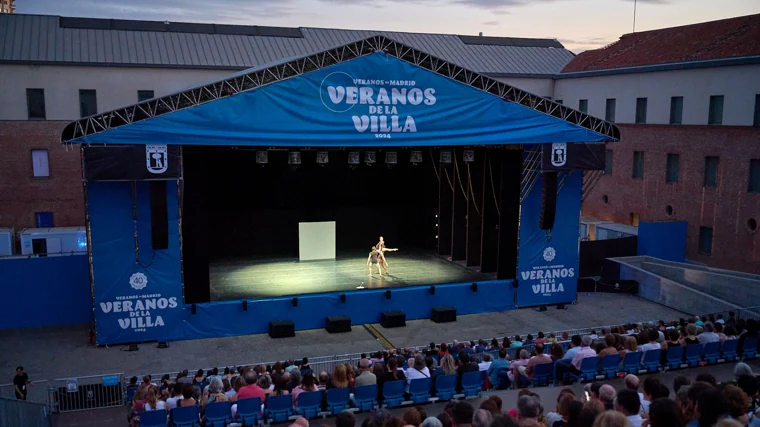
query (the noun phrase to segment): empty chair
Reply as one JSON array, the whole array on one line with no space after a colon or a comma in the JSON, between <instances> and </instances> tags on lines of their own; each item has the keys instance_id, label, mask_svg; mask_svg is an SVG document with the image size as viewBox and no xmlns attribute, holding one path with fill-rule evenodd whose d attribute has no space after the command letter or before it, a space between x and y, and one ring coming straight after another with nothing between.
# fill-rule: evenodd
<instances>
[{"instance_id":1,"label":"empty chair","mask_svg":"<svg viewBox=\"0 0 760 427\"><path fill-rule=\"evenodd\" d=\"M166 427L167 423L167 412L162 409L158 409L160 410L144 411L140 413L140 427Z\"/></svg>"},{"instance_id":2,"label":"empty chair","mask_svg":"<svg viewBox=\"0 0 760 427\"><path fill-rule=\"evenodd\" d=\"M298 410L301 415L307 419L317 417L320 411L320 407L322 402L322 394L318 391L314 391L312 392L302 392L297 396L298 404ZM357 390L361 388L360 386Z\"/></svg>"},{"instance_id":3,"label":"empty chair","mask_svg":"<svg viewBox=\"0 0 760 427\"><path fill-rule=\"evenodd\" d=\"M738 339L730 339L732 340L727 340L723 342L722 349L722 357L727 361L731 362L736 360L738 356L737 352L738 350Z\"/></svg>"},{"instance_id":4,"label":"empty chair","mask_svg":"<svg viewBox=\"0 0 760 427\"><path fill-rule=\"evenodd\" d=\"M620 354L608 354L602 358L602 362L601 371L605 378L612 378L616 376L619 371L620 361Z\"/></svg>"},{"instance_id":5,"label":"empty chair","mask_svg":"<svg viewBox=\"0 0 760 427\"><path fill-rule=\"evenodd\" d=\"M357 407L360 411L371 410L375 408L377 400L378 391L378 387L375 383L371 385L368 385L356 387L354 395L354 401ZM299 404L300 407L300 401Z\"/></svg>"},{"instance_id":6,"label":"empty chair","mask_svg":"<svg viewBox=\"0 0 760 427\"><path fill-rule=\"evenodd\" d=\"M383 401L386 407L393 407L400 406L403 401L403 398L405 382L404 380L399 380L397 381L391 381L383 383ZM454 376L454 377L456 381L456 376Z\"/></svg>"},{"instance_id":7,"label":"empty chair","mask_svg":"<svg viewBox=\"0 0 760 427\"><path fill-rule=\"evenodd\" d=\"M710 342L705 344L702 350L702 359L709 364L716 364L719 357L719 348L720 344L719 340L714 342Z\"/></svg>"},{"instance_id":8,"label":"empty chair","mask_svg":"<svg viewBox=\"0 0 760 427\"><path fill-rule=\"evenodd\" d=\"M441 375L436 378L436 382L435 384L437 397L441 400L448 400L452 398L455 393L455 389L456 385L457 375Z\"/></svg>"},{"instance_id":9,"label":"empty chair","mask_svg":"<svg viewBox=\"0 0 760 427\"><path fill-rule=\"evenodd\" d=\"M553 362L549 363L544 363L535 365L534 370L534 378L530 381L532 386L540 386L549 385L552 380L554 369L554 363Z\"/></svg>"},{"instance_id":10,"label":"empty chair","mask_svg":"<svg viewBox=\"0 0 760 427\"><path fill-rule=\"evenodd\" d=\"M595 379L597 371L599 364L599 356L593 356L581 359L580 369L580 373L578 375L570 374L571 379L577 379L581 381L592 381Z\"/></svg>"},{"instance_id":11,"label":"empty chair","mask_svg":"<svg viewBox=\"0 0 760 427\"><path fill-rule=\"evenodd\" d=\"M641 363L642 367L647 370L648 373L657 372L659 369L661 361L662 351L661 349L653 349L645 352L644 357Z\"/></svg>"},{"instance_id":12,"label":"empty chair","mask_svg":"<svg viewBox=\"0 0 760 427\"><path fill-rule=\"evenodd\" d=\"M265 413L269 422L280 422L287 421L292 414L292 397L288 395L279 396L273 395L268 395L266 403L266 409Z\"/></svg>"},{"instance_id":13,"label":"empty chair","mask_svg":"<svg viewBox=\"0 0 760 427\"><path fill-rule=\"evenodd\" d=\"M412 401L417 404L422 403L426 403L430 397L431 378L422 378L414 379L410 381L409 392Z\"/></svg>"},{"instance_id":14,"label":"empty chair","mask_svg":"<svg viewBox=\"0 0 760 427\"><path fill-rule=\"evenodd\" d=\"M200 425L199 420L200 412L198 406L194 405L192 406L182 407L178 407L172 410L172 419L174 427L197 427Z\"/></svg>"},{"instance_id":15,"label":"empty chair","mask_svg":"<svg viewBox=\"0 0 760 427\"><path fill-rule=\"evenodd\" d=\"M327 410L334 415L336 415L345 409L348 409L350 406L350 388L335 388L333 389L329 389L326 394Z\"/></svg>"},{"instance_id":16,"label":"empty chair","mask_svg":"<svg viewBox=\"0 0 760 427\"><path fill-rule=\"evenodd\" d=\"M636 374L639 369L641 361L641 352L627 352L623 360L623 371L627 374Z\"/></svg>"},{"instance_id":17,"label":"empty chair","mask_svg":"<svg viewBox=\"0 0 760 427\"><path fill-rule=\"evenodd\" d=\"M462 390L465 396L465 397L478 396L481 390L480 373L481 372L476 371L472 372L467 372L462 375Z\"/></svg>"},{"instance_id":18,"label":"empty chair","mask_svg":"<svg viewBox=\"0 0 760 427\"><path fill-rule=\"evenodd\" d=\"M206 424L207 427L225 427L232 422L231 415L231 402L226 401L222 402L211 403L207 405L205 410ZM141 425L142 427L142 420Z\"/></svg>"},{"instance_id":19,"label":"empty chair","mask_svg":"<svg viewBox=\"0 0 760 427\"><path fill-rule=\"evenodd\" d=\"M753 359L757 357L757 352L758 338L754 337L750 338L746 338L743 345L742 349L742 353L743 359Z\"/></svg>"},{"instance_id":20,"label":"empty chair","mask_svg":"<svg viewBox=\"0 0 760 427\"><path fill-rule=\"evenodd\" d=\"M684 359L687 364L691 367L695 367L699 365L701 354L702 348L701 344L693 344L686 346L686 349L684 353Z\"/></svg>"},{"instance_id":21,"label":"empty chair","mask_svg":"<svg viewBox=\"0 0 760 427\"><path fill-rule=\"evenodd\" d=\"M262 416L262 403L261 398L255 397L253 398L248 398L237 400L237 417L244 426L257 426Z\"/></svg>"},{"instance_id":22,"label":"empty chair","mask_svg":"<svg viewBox=\"0 0 760 427\"><path fill-rule=\"evenodd\" d=\"M666 366L671 369L679 369L683 361L684 351L684 347L679 345L672 345L668 347L666 354Z\"/></svg>"}]
</instances>

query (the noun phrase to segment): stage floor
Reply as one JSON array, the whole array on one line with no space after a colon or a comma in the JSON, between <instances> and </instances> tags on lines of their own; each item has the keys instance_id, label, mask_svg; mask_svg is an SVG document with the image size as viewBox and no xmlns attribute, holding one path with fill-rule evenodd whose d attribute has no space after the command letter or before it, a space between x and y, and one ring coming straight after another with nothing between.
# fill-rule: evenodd
<instances>
[{"instance_id":1,"label":"stage floor","mask_svg":"<svg viewBox=\"0 0 760 427\"><path fill-rule=\"evenodd\" d=\"M212 301L261 298L341 291L352 291L362 284L368 289L469 282L495 279L495 274L482 274L472 269L430 253L413 251L386 252L389 274L381 277L376 272L370 276L366 265L367 255L356 253L340 255L334 260L299 262L297 258L283 259L253 259L219 262L210 264L210 292Z\"/></svg>"}]
</instances>

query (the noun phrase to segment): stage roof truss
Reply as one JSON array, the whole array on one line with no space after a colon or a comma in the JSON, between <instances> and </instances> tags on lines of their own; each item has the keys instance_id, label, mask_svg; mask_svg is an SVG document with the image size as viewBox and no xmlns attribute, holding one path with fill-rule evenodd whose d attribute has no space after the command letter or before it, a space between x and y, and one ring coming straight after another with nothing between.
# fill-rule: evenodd
<instances>
[{"instance_id":1,"label":"stage roof truss","mask_svg":"<svg viewBox=\"0 0 760 427\"><path fill-rule=\"evenodd\" d=\"M432 72L542 113L577 125L615 140L620 140L620 131L614 124L570 108L446 61L382 36L378 35L308 56L246 71L219 81L118 109L80 119L67 125L62 134L61 141L69 144L81 138L144 120L200 105L248 91L377 52L382 52Z\"/></svg>"}]
</instances>

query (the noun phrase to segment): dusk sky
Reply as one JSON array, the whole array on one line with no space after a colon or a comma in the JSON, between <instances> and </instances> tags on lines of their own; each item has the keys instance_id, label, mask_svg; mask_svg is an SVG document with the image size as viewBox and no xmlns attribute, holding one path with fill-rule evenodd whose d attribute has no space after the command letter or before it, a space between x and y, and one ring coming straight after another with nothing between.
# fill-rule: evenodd
<instances>
[{"instance_id":1,"label":"dusk sky","mask_svg":"<svg viewBox=\"0 0 760 427\"><path fill-rule=\"evenodd\" d=\"M632 0L16 0L17 13L148 20L226 23L230 24L363 29L459 34L524 37L556 38L574 52L601 47L632 31L634 4ZM641 31L760 13L760 0L637 0L636 30Z\"/></svg>"}]
</instances>

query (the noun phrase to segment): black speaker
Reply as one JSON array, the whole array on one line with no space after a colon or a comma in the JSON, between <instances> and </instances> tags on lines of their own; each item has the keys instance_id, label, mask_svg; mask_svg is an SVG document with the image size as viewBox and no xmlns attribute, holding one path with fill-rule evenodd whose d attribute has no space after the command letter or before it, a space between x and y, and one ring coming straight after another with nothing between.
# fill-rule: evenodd
<instances>
[{"instance_id":1,"label":"black speaker","mask_svg":"<svg viewBox=\"0 0 760 427\"><path fill-rule=\"evenodd\" d=\"M292 300L292 305L295 307L299 306L298 305L298 298L296 297L295 296Z\"/></svg>"},{"instance_id":2,"label":"black speaker","mask_svg":"<svg viewBox=\"0 0 760 427\"><path fill-rule=\"evenodd\" d=\"M387 311L381 313L381 320L380 324L385 328L403 327L406 326L405 319L405 313L401 311Z\"/></svg>"},{"instance_id":3,"label":"black speaker","mask_svg":"<svg viewBox=\"0 0 760 427\"><path fill-rule=\"evenodd\" d=\"M169 347L168 343L165 341L159 341L157 347L157 348L161 349L165 349Z\"/></svg>"},{"instance_id":4,"label":"black speaker","mask_svg":"<svg viewBox=\"0 0 760 427\"><path fill-rule=\"evenodd\" d=\"M456 308L449 306L441 306L437 307L433 307L432 310L431 319L433 322L440 323L451 322L456 321Z\"/></svg>"},{"instance_id":5,"label":"black speaker","mask_svg":"<svg viewBox=\"0 0 760 427\"><path fill-rule=\"evenodd\" d=\"M326 329L328 333L332 333L351 332L351 321L349 317L345 316L328 316L326 319Z\"/></svg>"},{"instance_id":6,"label":"black speaker","mask_svg":"<svg viewBox=\"0 0 760 427\"><path fill-rule=\"evenodd\" d=\"M191 307L191 312L194 316L195 315L197 310L196 308L196 304L194 302Z\"/></svg>"},{"instance_id":7,"label":"black speaker","mask_svg":"<svg viewBox=\"0 0 760 427\"><path fill-rule=\"evenodd\" d=\"M245 299L242 303L242 305L243 311L247 311L248 309L248 303Z\"/></svg>"},{"instance_id":8,"label":"black speaker","mask_svg":"<svg viewBox=\"0 0 760 427\"><path fill-rule=\"evenodd\" d=\"M391 299L391 291L386 289L385 294L386 299Z\"/></svg>"},{"instance_id":9,"label":"black speaker","mask_svg":"<svg viewBox=\"0 0 760 427\"><path fill-rule=\"evenodd\" d=\"M269 321L269 336L272 338L278 338L293 337L295 336L294 325L293 321L287 320L278 320L274 321Z\"/></svg>"},{"instance_id":10,"label":"black speaker","mask_svg":"<svg viewBox=\"0 0 760 427\"><path fill-rule=\"evenodd\" d=\"M139 351L138 345L136 344L130 344L127 351L131 351L129 352L135 351Z\"/></svg>"},{"instance_id":11,"label":"black speaker","mask_svg":"<svg viewBox=\"0 0 760 427\"><path fill-rule=\"evenodd\" d=\"M558 304L557 307L558 310L562 310L566 309L566 308L565 304Z\"/></svg>"},{"instance_id":12,"label":"black speaker","mask_svg":"<svg viewBox=\"0 0 760 427\"><path fill-rule=\"evenodd\" d=\"M478 290L478 284L476 283L472 283L471 286L471 288L473 292L477 292Z\"/></svg>"},{"instance_id":13,"label":"black speaker","mask_svg":"<svg viewBox=\"0 0 760 427\"><path fill-rule=\"evenodd\" d=\"M430 286L429 291L431 295L435 295L436 290L435 286Z\"/></svg>"},{"instance_id":14,"label":"black speaker","mask_svg":"<svg viewBox=\"0 0 760 427\"><path fill-rule=\"evenodd\" d=\"M539 224L541 229L545 230L549 230L553 228L555 220L556 208L557 184L557 172L543 172L543 184L541 206L540 220Z\"/></svg>"},{"instance_id":15,"label":"black speaker","mask_svg":"<svg viewBox=\"0 0 760 427\"><path fill-rule=\"evenodd\" d=\"M150 181L149 187L150 191L151 221L151 238L152 246L153 250L168 249L168 218L167 195L167 185L165 181Z\"/></svg>"},{"instance_id":16,"label":"black speaker","mask_svg":"<svg viewBox=\"0 0 760 427\"><path fill-rule=\"evenodd\" d=\"M341 293L340 298L341 303L345 303L346 301L346 295Z\"/></svg>"}]
</instances>

